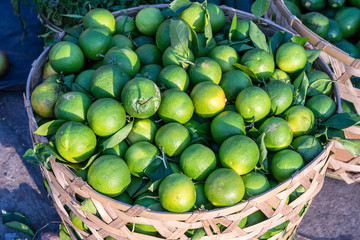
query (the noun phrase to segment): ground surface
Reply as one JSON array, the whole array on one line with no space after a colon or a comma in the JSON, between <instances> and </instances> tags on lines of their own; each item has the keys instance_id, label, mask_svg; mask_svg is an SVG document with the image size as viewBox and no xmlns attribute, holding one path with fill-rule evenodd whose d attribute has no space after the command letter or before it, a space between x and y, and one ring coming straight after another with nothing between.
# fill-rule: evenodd
<instances>
[{"instance_id":1,"label":"ground surface","mask_svg":"<svg viewBox=\"0 0 360 240\"><path fill-rule=\"evenodd\" d=\"M20 212L29 218L33 223L36 230L53 221L60 221L43 187L43 180L40 172L38 166L32 165L27 162L21 157L28 148L32 147L29 134L28 125L28 121L23 104L22 93L14 93L0 92L0 209ZM298 230L299 236L295 239L328 240L359 240L360 232L359 222L360 218L360 184L347 185L344 182L327 178L324 187L312 204ZM14 236L25 237L25 235L3 225L0 219L0 240L10 239ZM38 233L40 236L47 232L57 233L59 223L52 223Z\"/></svg>"}]
</instances>

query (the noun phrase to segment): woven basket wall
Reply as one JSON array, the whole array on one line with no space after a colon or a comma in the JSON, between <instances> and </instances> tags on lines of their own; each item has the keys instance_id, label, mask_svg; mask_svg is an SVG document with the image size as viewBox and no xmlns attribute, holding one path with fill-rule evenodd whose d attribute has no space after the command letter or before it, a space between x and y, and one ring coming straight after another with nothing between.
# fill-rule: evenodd
<instances>
[{"instance_id":1,"label":"woven basket wall","mask_svg":"<svg viewBox=\"0 0 360 240\"><path fill-rule=\"evenodd\" d=\"M360 89L355 88L350 81L350 76L355 76L360 77L360 59L355 59L351 57L345 52L320 37L309 29L295 16L291 13L282 0L269 0L271 5L269 10L265 16L269 19L275 19L275 22L298 35L309 38L309 41L315 48L323 50L322 56L324 60L330 63L336 77L340 93L341 98L350 102L354 105L358 115L360 115ZM330 160L329 168L327 174L328 176L343 180L348 183L360 182L360 156L353 155L344 149L342 145L336 142L332 150L334 154ZM345 136L350 139L360 139L360 126L355 126L344 130L345 132Z\"/></svg>"},{"instance_id":2,"label":"woven basket wall","mask_svg":"<svg viewBox=\"0 0 360 240\"><path fill-rule=\"evenodd\" d=\"M118 202L95 191L85 182L74 174L69 168L53 159L50 160L53 172L41 167L42 172L48 183L51 190L50 194L54 202L57 211L67 227L72 238L75 239L75 235L70 230L70 225L82 239L102 239L109 236L119 239L187 239L185 232L190 229L204 228L207 235L201 239L257 239L269 230L289 220L288 227L269 239L290 239L295 233L297 227L303 218L303 214L298 215L303 209L310 205L314 197L320 190L323 184L331 148L335 142L329 142L324 150L313 161L282 184L261 195L254 197L247 201L228 207L207 211L200 211L185 213L156 212L137 205L133 206ZM41 80L42 69L47 60L49 49L48 47L34 63L28 78L25 100L25 105L29 118L29 127L34 144L47 140L33 133L38 127L33 115L30 100L31 93ZM268 219L252 226L241 229L238 226L240 220L258 210L264 213ZM133 232L125 225L130 223L153 225L159 233L158 238ZM79 210L79 196L83 198L91 198L100 216ZM235 11L239 19L249 19L256 21L255 16L224 6L220 6L227 16L227 21L231 21ZM90 232L85 232L74 226L70 220L67 207L89 226ZM259 26L268 37L277 31L285 29L265 19ZM307 190L294 201L287 203L288 196L300 186L302 186ZM322 59L318 59L314 64L316 68L326 72L334 79L334 75ZM141 9L149 6L141 6L136 8L128 9L128 14L133 17ZM339 92L335 83L333 97L339 105ZM224 225L226 229L221 232L216 224ZM163 8L167 5L153 5L153 7ZM113 14L117 16L125 13L117 12Z\"/></svg>"}]
</instances>

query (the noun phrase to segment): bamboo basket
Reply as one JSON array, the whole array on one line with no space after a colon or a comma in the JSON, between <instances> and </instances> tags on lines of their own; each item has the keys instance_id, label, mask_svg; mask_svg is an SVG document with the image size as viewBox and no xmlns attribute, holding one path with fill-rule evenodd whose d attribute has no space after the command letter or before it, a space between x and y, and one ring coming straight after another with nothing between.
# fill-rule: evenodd
<instances>
[{"instance_id":1,"label":"bamboo basket","mask_svg":"<svg viewBox=\"0 0 360 240\"><path fill-rule=\"evenodd\" d=\"M349 54L343 51L319 36L302 24L301 20L294 16L285 5L283 0L270 0L270 8L265 17L272 20L275 16L275 22L296 34L309 38L309 41L315 48L323 50L321 56L329 63L330 63L336 77L340 93L341 98L350 102L354 105L358 115L360 115L360 89L355 88L350 81L351 76L355 76L360 77L360 59L355 59L349 56ZM342 180L349 184L356 182L360 182L360 157L352 154L345 150L341 144L336 142L332 150L334 154L330 160L329 167L327 172L327 176ZM344 130L346 138L353 139L360 139L360 126L354 126Z\"/></svg>"},{"instance_id":2,"label":"bamboo basket","mask_svg":"<svg viewBox=\"0 0 360 240\"><path fill-rule=\"evenodd\" d=\"M53 157L50 161L52 172L41 166L42 172L51 190L50 194L57 210L72 238L76 239L75 234L69 229L73 228L82 239L102 239L108 236L120 239L187 239L185 232L190 229L204 228L207 235L201 239L257 239L269 230L287 221L289 222L286 228L269 239L291 239L304 215L299 213L308 207L315 196L322 188L331 148L335 142L329 142L324 150L316 158L300 171L296 173L289 179L268 192L232 206L207 211L199 210L194 212L182 213L157 212L138 205L132 206L109 198L93 190L88 184L78 177L66 166L58 162ZM46 141L44 137L39 136L33 133L38 127L31 108L30 97L33 90L40 82L42 69L47 60L50 48L47 48L34 63L28 78L25 99L25 105L29 119L30 134L34 144ZM259 210L266 215L267 220L242 229L238 227L239 220ZM149 236L134 232L127 228L128 223L153 225L158 231L158 236ZM220 6L230 23L235 11L239 19L249 19L258 21L253 15L224 6ZM85 198L91 198L99 214L95 215L79 210L80 204L78 197ZM261 19L260 27L268 36L277 31L285 29L265 19ZM66 208L76 214L89 228L91 232L86 232L78 228L70 221L69 214ZM324 61L320 58L314 63L315 67L326 72L334 79L334 75ZM307 190L294 201L287 203L288 196L300 186L302 186ZM138 11L149 6L141 6L127 10L129 16L135 16ZM339 92L335 83L333 95L339 106ZM151 6L161 9L168 5L163 4ZM217 224L222 224L226 228L221 232ZM113 16L118 16L124 12L115 12Z\"/></svg>"}]
</instances>

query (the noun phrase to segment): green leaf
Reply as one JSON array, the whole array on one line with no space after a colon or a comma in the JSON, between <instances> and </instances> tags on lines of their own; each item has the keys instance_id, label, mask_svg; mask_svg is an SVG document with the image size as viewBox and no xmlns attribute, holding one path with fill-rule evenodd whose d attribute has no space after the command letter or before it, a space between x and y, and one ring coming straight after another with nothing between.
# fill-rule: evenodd
<instances>
[{"instance_id":1,"label":"green leaf","mask_svg":"<svg viewBox=\"0 0 360 240\"><path fill-rule=\"evenodd\" d=\"M92 98L91 94L90 94L79 85L76 83L72 83L71 88L72 91L76 92L80 92L85 94L90 98Z\"/></svg>"},{"instance_id":2,"label":"green leaf","mask_svg":"<svg viewBox=\"0 0 360 240\"><path fill-rule=\"evenodd\" d=\"M340 114L335 114L327 120L321 124L321 125L337 129L344 129L357 124L360 123L360 116L357 115L353 113L338 113Z\"/></svg>"},{"instance_id":3,"label":"green leaf","mask_svg":"<svg viewBox=\"0 0 360 240\"><path fill-rule=\"evenodd\" d=\"M290 41L291 39L294 35L293 34L286 31L281 31L283 34L283 40L282 44L284 44Z\"/></svg>"},{"instance_id":4,"label":"green leaf","mask_svg":"<svg viewBox=\"0 0 360 240\"><path fill-rule=\"evenodd\" d=\"M281 45L284 38L284 33L280 31L277 31L269 40L269 47L270 53L274 56L276 52L276 49Z\"/></svg>"},{"instance_id":5,"label":"green leaf","mask_svg":"<svg viewBox=\"0 0 360 240\"><path fill-rule=\"evenodd\" d=\"M79 210L86 212L88 212L94 214L94 215L97 214L97 210L92 200L90 199L92 198L88 198L86 199L82 202L80 208L79 206Z\"/></svg>"},{"instance_id":6,"label":"green leaf","mask_svg":"<svg viewBox=\"0 0 360 240\"><path fill-rule=\"evenodd\" d=\"M28 162L32 164L41 164L41 162L38 158L34 150L32 149L28 149L23 156L27 162Z\"/></svg>"},{"instance_id":7,"label":"green leaf","mask_svg":"<svg viewBox=\"0 0 360 240\"><path fill-rule=\"evenodd\" d=\"M188 52L189 38L189 32L188 27L186 22L179 19L170 19L170 34L171 46L177 50L181 52L187 53Z\"/></svg>"},{"instance_id":8,"label":"green leaf","mask_svg":"<svg viewBox=\"0 0 360 240\"><path fill-rule=\"evenodd\" d=\"M250 21L249 37L255 46L256 47L261 49L267 52L269 52L269 51L265 35L264 34L258 27L254 22Z\"/></svg>"},{"instance_id":9,"label":"green leaf","mask_svg":"<svg viewBox=\"0 0 360 240\"><path fill-rule=\"evenodd\" d=\"M190 27L192 39L193 40L189 43L191 43L191 48L194 55L197 56L197 55L199 51L199 46L198 37L195 31L195 30Z\"/></svg>"},{"instance_id":10,"label":"green leaf","mask_svg":"<svg viewBox=\"0 0 360 240\"><path fill-rule=\"evenodd\" d=\"M260 132L254 127L252 127L248 132L248 133L252 138L256 139L260 136Z\"/></svg>"},{"instance_id":11,"label":"green leaf","mask_svg":"<svg viewBox=\"0 0 360 240\"><path fill-rule=\"evenodd\" d=\"M102 146L103 146L104 149L112 148L117 145L122 141L127 138L128 134L129 134L133 127L134 121L131 121L131 122L127 124L121 129L105 141Z\"/></svg>"},{"instance_id":12,"label":"green leaf","mask_svg":"<svg viewBox=\"0 0 360 240\"><path fill-rule=\"evenodd\" d=\"M159 179L155 181L149 186L151 187L147 188L152 192L156 191L159 187L162 180L163 179Z\"/></svg>"},{"instance_id":13,"label":"green leaf","mask_svg":"<svg viewBox=\"0 0 360 240\"><path fill-rule=\"evenodd\" d=\"M205 20L204 33L207 40L206 41L206 47L210 41L212 37L212 30L210 22L210 14L206 6L205 9Z\"/></svg>"},{"instance_id":14,"label":"green leaf","mask_svg":"<svg viewBox=\"0 0 360 240\"><path fill-rule=\"evenodd\" d=\"M63 125L66 121L64 120L54 120L47 122L40 126L34 133L38 135L45 136L47 136L55 134L59 127Z\"/></svg>"},{"instance_id":15,"label":"green leaf","mask_svg":"<svg viewBox=\"0 0 360 240\"><path fill-rule=\"evenodd\" d=\"M152 184L152 182L150 181L148 182L141 188L136 192L132 198L136 198L137 197L143 193L147 192Z\"/></svg>"},{"instance_id":16,"label":"green leaf","mask_svg":"<svg viewBox=\"0 0 360 240\"><path fill-rule=\"evenodd\" d=\"M234 14L230 28L228 38L229 38L229 42L233 41L232 40L232 36L236 30L237 26L237 16L235 11Z\"/></svg>"},{"instance_id":17,"label":"green leaf","mask_svg":"<svg viewBox=\"0 0 360 240\"><path fill-rule=\"evenodd\" d=\"M295 43L297 43L302 46L306 46L304 45L308 42L309 38L302 37L298 36L292 36L291 41Z\"/></svg>"},{"instance_id":18,"label":"green leaf","mask_svg":"<svg viewBox=\"0 0 360 240\"><path fill-rule=\"evenodd\" d=\"M173 173L173 172L166 158L165 154L164 153L162 157L158 156L152 160L146 168L145 167L144 173L149 177L151 182L154 183L158 180L161 180L167 176ZM149 188L151 187L150 185Z\"/></svg>"},{"instance_id":19,"label":"green leaf","mask_svg":"<svg viewBox=\"0 0 360 240\"><path fill-rule=\"evenodd\" d=\"M162 211L163 213L164 209L161 204L160 202L152 204L151 204L147 207L153 211Z\"/></svg>"},{"instance_id":20,"label":"green leaf","mask_svg":"<svg viewBox=\"0 0 360 240\"><path fill-rule=\"evenodd\" d=\"M173 17L178 15L185 10L190 7L192 3L188 0L175 0L171 2L169 7L164 9L163 12L164 15L168 17Z\"/></svg>"},{"instance_id":21,"label":"green leaf","mask_svg":"<svg viewBox=\"0 0 360 240\"><path fill-rule=\"evenodd\" d=\"M294 97L293 104L296 105L304 105L305 103L307 92L309 85L309 81L305 71L302 71L294 81L293 86L294 84Z\"/></svg>"},{"instance_id":22,"label":"green leaf","mask_svg":"<svg viewBox=\"0 0 360 240\"><path fill-rule=\"evenodd\" d=\"M232 47L238 52L246 51L255 48L251 46L246 44L241 43L239 44L235 44L230 46Z\"/></svg>"},{"instance_id":23,"label":"green leaf","mask_svg":"<svg viewBox=\"0 0 360 240\"><path fill-rule=\"evenodd\" d=\"M253 79L257 80L258 82L259 80L255 74L247 67L238 63L233 63L232 65L236 67L245 73Z\"/></svg>"},{"instance_id":24,"label":"green leaf","mask_svg":"<svg viewBox=\"0 0 360 240\"><path fill-rule=\"evenodd\" d=\"M2 220L3 224L14 229L21 231L31 236L34 236L34 233L32 229L32 224L30 220L23 215L19 213L15 212L8 212L5 210L1 210L2 214Z\"/></svg>"},{"instance_id":25,"label":"green leaf","mask_svg":"<svg viewBox=\"0 0 360 240\"><path fill-rule=\"evenodd\" d=\"M136 177L132 175L131 177L131 181L130 185L126 188L126 192L128 193L130 197L134 197L132 196L143 186L144 182L144 180L142 178Z\"/></svg>"},{"instance_id":26,"label":"green leaf","mask_svg":"<svg viewBox=\"0 0 360 240\"><path fill-rule=\"evenodd\" d=\"M78 26L74 27L65 26L64 29L65 32L70 35L76 38L79 38L82 33L83 29L82 31L82 27Z\"/></svg>"},{"instance_id":27,"label":"green leaf","mask_svg":"<svg viewBox=\"0 0 360 240\"><path fill-rule=\"evenodd\" d=\"M64 17L75 18L80 19L84 18L84 16L75 14L58 14Z\"/></svg>"},{"instance_id":28,"label":"green leaf","mask_svg":"<svg viewBox=\"0 0 360 240\"><path fill-rule=\"evenodd\" d=\"M328 128L327 129L326 134L328 139L333 138L340 138L345 139L345 135L344 131L340 129Z\"/></svg>"},{"instance_id":29,"label":"green leaf","mask_svg":"<svg viewBox=\"0 0 360 240\"><path fill-rule=\"evenodd\" d=\"M335 139L339 142L344 146L344 148L352 154L355 155L360 155L360 139Z\"/></svg>"},{"instance_id":30,"label":"green leaf","mask_svg":"<svg viewBox=\"0 0 360 240\"><path fill-rule=\"evenodd\" d=\"M267 154L268 152L265 143L264 138L266 133L262 133L256 140L256 142L259 148L260 152L260 156L259 160L260 168L261 169L267 173L268 173L268 163Z\"/></svg>"},{"instance_id":31,"label":"green leaf","mask_svg":"<svg viewBox=\"0 0 360 240\"><path fill-rule=\"evenodd\" d=\"M270 4L268 0L257 0L252 4L251 9L251 13L255 15L257 18L261 18L266 13L270 6Z\"/></svg>"},{"instance_id":32,"label":"green leaf","mask_svg":"<svg viewBox=\"0 0 360 240\"><path fill-rule=\"evenodd\" d=\"M317 59L322 51L323 50L313 49L306 49L305 52L306 50L307 62L309 62L311 64Z\"/></svg>"},{"instance_id":33,"label":"green leaf","mask_svg":"<svg viewBox=\"0 0 360 240\"><path fill-rule=\"evenodd\" d=\"M80 168L80 170L84 170L88 168L99 155L100 155L101 151L98 151L98 152L91 156L87 162L86 163L84 167Z\"/></svg>"},{"instance_id":34,"label":"green leaf","mask_svg":"<svg viewBox=\"0 0 360 240\"><path fill-rule=\"evenodd\" d=\"M203 237L206 236L206 232L205 232L204 228L199 228L195 230L194 234L191 238L191 240L199 240Z\"/></svg>"},{"instance_id":35,"label":"green leaf","mask_svg":"<svg viewBox=\"0 0 360 240\"><path fill-rule=\"evenodd\" d=\"M67 88L71 89L71 87L75 79L75 75L73 74L65 76L63 78L63 83Z\"/></svg>"}]
</instances>

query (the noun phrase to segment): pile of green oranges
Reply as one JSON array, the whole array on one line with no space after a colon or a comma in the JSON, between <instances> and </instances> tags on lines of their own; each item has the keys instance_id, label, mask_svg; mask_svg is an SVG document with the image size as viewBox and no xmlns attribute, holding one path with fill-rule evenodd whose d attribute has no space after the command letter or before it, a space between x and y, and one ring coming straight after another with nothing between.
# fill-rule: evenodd
<instances>
[{"instance_id":1,"label":"pile of green oranges","mask_svg":"<svg viewBox=\"0 0 360 240\"><path fill-rule=\"evenodd\" d=\"M265 192L288 179L319 154L325 146L315 136L318 122L324 121L336 112L336 104L329 96L332 91L332 81L326 73L310 68L305 71L310 85L306 94L306 104L297 104L294 100L296 90L293 81L307 65L308 56L303 46L290 40L280 42L272 54L258 47L249 40L249 32L253 23L248 20L238 20L232 31L232 42L239 44L246 43L247 50L236 49L230 44L222 44L227 38L230 23L226 23L224 12L216 5L194 3L177 16L166 18L161 10L151 7L145 8L138 12L135 18L123 15L115 19L111 13L103 9L95 9L86 14L83 20L83 30L79 38L68 34L51 48L49 60L44 69L44 82L37 86L31 95L31 103L40 125L52 120L63 121L54 134L47 137L63 160L96 191L121 202L142 205L156 211L184 212L230 206ZM186 33L189 37L186 51L173 47L174 37ZM251 225L266 218L261 212L256 212L252 219L248 217L240 223L242 227ZM155 236L157 232L153 226L136 225L134 230ZM204 31L208 13L213 36L209 39ZM72 212L72 218L79 228L89 229L80 222ZM174 29L174 21L185 23L186 28ZM305 190L301 187L294 192L294 197ZM236 68L237 64L247 71ZM90 162L88 169L82 167Z\"/></svg>"}]
</instances>

